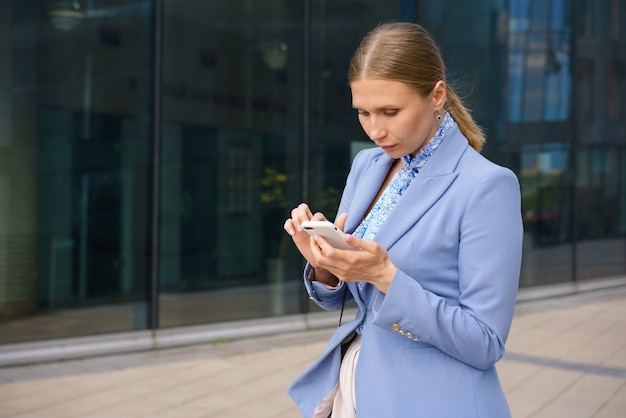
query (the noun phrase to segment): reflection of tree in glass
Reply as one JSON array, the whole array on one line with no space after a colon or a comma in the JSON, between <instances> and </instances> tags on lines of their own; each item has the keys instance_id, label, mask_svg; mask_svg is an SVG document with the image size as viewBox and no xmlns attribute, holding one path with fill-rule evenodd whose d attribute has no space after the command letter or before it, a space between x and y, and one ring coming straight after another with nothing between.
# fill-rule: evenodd
<instances>
[{"instance_id":1,"label":"reflection of tree in glass","mask_svg":"<svg viewBox=\"0 0 626 418\"><path fill-rule=\"evenodd\" d=\"M285 191L286 185L288 178L286 174L278 172L277 170L269 167L264 167L264 177L260 179L259 183L261 187L261 192L260 199L262 203L269 204L275 204L280 205L284 204L286 200Z\"/></svg>"},{"instance_id":2,"label":"reflection of tree in glass","mask_svg":"<svg viewBox=\"0 0 626 418\"><path fill-rule=\"evenodd\" d=\"M338 209L341 194L339 189L332 186L313 194L311 201L312 205L312 210L315 212L320 212L324 214L327 218L332 219L334 218Z\"/></svg>"},{"instance_id":3,"label":"reflection of tree in glass","mask_svg":"<svg viewBox=\"0 0 626 418\"><path fill-rule=\"evenodd\" d=\"M282 233L282 226L287 215L285 212L286 198L286 188L288 179L287 175L271 167L265 167L263 177L259 180L260 192L260 201L263 207L263 233L265 238L264 247L264 257L268 259L283 259L285 251L284 234Z\"/></svg>"}]
</instances>

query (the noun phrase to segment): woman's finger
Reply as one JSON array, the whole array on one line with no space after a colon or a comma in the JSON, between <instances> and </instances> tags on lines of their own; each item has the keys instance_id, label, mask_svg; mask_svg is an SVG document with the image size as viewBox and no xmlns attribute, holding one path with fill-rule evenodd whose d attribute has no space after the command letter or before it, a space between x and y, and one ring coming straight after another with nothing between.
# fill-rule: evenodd
<instances>
[{"instance_id":1,"label":"woman's finger","mask_svg":"<svg viewBox=\"0 0 626 418\"><path fill-rule=\"evenodd\" d=\"M294 233L302 231L301 223L311 219L313 215L309 208L307 204L303 203L299 205L291 211L291 226Z\"/></svg>"},{"instance_id":2,"label":"woman's finger","mask_svg":"<svg viewBox=\"0 0 626 418\"><path fill-rule=\"evenodd\" d=\"M292 219L290 218L288 218L284 223L283 229L290 235L293 236L296 232L296 228L294 227L294 223Z\"/></svg>"}]
</instances>

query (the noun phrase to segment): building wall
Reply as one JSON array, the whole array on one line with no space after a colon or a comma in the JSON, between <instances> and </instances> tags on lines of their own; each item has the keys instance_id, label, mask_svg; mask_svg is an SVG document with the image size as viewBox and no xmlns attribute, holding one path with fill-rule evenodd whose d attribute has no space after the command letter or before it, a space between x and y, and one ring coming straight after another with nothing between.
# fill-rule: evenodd
<instances>
[{"instance_id":1,"label":"building wall","mask_svg":"<svg viewBox=\"0 0 626 418\"><path fill-rule=\"evenodd\" d=\"M349 59L360 38L379 22L395 20L417 21L430 30L442 49L450 79L487 133L486 157L515 171L521 182L525 240L521 286L539 290L548 284L590 281L626 274L626 31L626 7L618 0L515 0L447 1L301 0L234 1L166 0L94 0L88 1L0 0L0 344L281 316L315 311L301 287L302 260L281 227L291 208L305 200L332 219L353 155L370 144L352 110L346 76Z\"/></svg>"}]
</instances>

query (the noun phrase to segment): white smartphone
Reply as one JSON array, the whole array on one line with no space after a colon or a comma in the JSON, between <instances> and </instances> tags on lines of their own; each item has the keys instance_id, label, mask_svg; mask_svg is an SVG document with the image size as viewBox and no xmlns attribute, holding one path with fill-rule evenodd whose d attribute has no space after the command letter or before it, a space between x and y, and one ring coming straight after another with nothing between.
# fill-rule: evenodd
<instances>
[{"instance_id":1,"label":"white smartphone","mask_svg":"<svg viewBox=\"0 0 626 418\"><path fill-rule=\"evenodd\" d=\"M310 235L318 235L323 237L334 247L340 249L355 250L356 248L351 247L345 243L344 237L344 233L339 229L330 221L304 221L301 225L305 231Z\"/></svg>"}]
</instances>

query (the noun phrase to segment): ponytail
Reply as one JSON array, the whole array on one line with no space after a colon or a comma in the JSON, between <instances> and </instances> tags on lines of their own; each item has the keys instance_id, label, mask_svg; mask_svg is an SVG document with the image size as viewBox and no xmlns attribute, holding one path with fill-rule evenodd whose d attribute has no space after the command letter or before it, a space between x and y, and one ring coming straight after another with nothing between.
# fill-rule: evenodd
<instances>
[{"instance_id":1,"label":"ponytail","mask_svg":"<svg viewBox=\"0 0 626 418\"><path fill-rule=\"evenodd\" d=\"M485 143L485 137L482 129L473 119L468 109L462 104L461 100L451 87L446 84L446 91L447 97L445 106L448 111L459 127L460 130L468 140L470 146L480 153Z\"/></svg>"}]
</instances>

